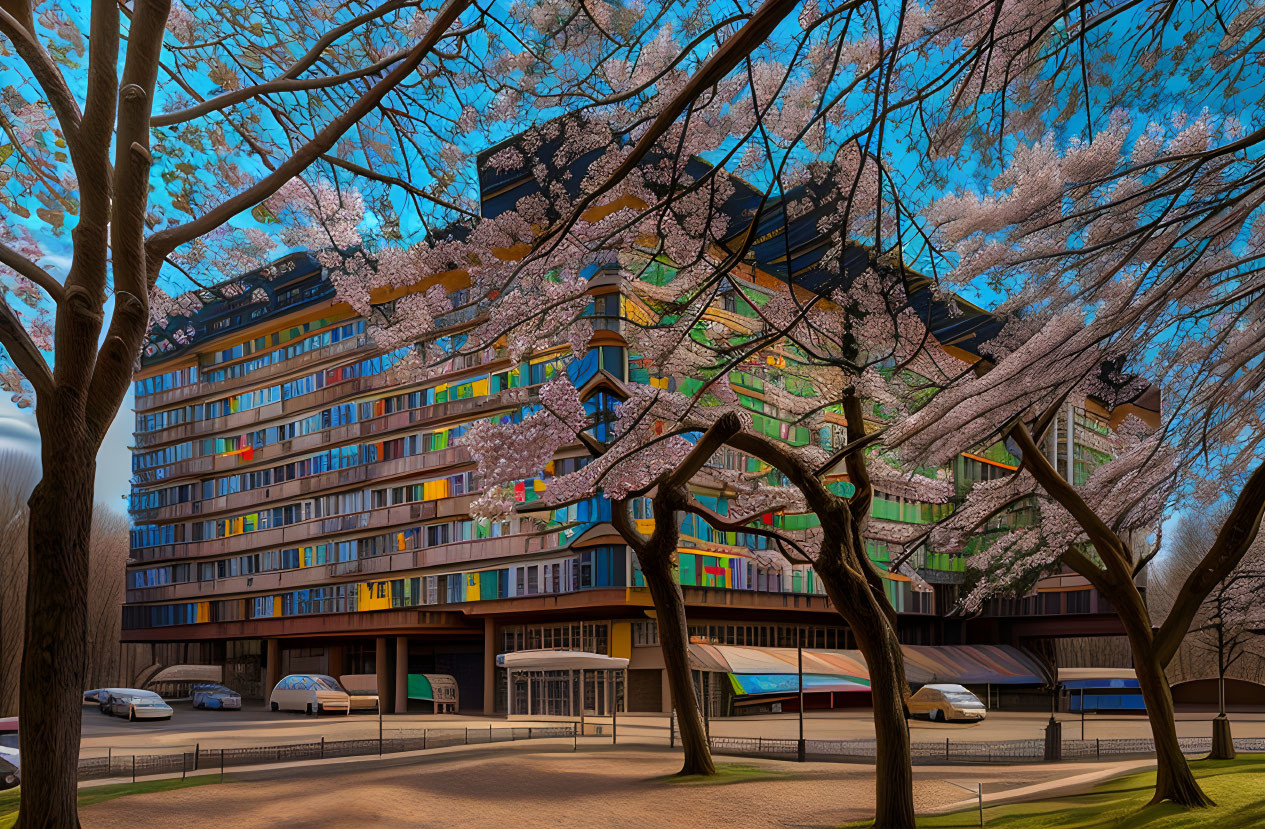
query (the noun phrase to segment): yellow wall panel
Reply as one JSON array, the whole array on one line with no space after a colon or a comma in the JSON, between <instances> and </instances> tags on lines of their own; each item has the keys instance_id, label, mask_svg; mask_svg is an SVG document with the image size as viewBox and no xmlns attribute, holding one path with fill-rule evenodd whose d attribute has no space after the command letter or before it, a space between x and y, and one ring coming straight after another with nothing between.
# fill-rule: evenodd
<instances>
[{"instance_id":1,"label":"yellow wall panel","mask_svg":"<svg viewBox=\"0 0 1265 829\"><path fill-rule=\"evenodd\" d=\"M361 584L358 591L357 606L357 611L366 611L386 609L391 609L391 596L388 582L367 582Z\"/></svg>"},{"instance_id":2,"label":"yellow wall panel","mask_svg":"<svg viewBox=\"0 0 1265 829\"><path fill-rule=\"evenodd\" d=\"M617 658L631 658L631 622L625 621L617 621L612 624L610 647L610 656Z\"/></svg>"}]
</instances>

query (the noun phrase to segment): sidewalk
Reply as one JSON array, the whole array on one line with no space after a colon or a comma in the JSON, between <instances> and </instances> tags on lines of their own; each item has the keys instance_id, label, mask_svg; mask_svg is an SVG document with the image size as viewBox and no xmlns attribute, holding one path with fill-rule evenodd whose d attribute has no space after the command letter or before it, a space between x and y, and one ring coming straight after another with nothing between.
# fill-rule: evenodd
<instances>
[{"instance_id":1,"label":"sidewalk","mask_svg":"<svg viewBox=\"0 0 1265 829\"><path fill-rule=\"evenodd\" d=\"M1104 781L1126 775L1155 768L1155 759L1097 763L1097 768L1067 777L1002 791L983 793L983 804L987 807L1047 798L1083 792ZM978 808L979 800L976 796L927 810L925 814L943 814Z\"/></svg>"}]
</instances>

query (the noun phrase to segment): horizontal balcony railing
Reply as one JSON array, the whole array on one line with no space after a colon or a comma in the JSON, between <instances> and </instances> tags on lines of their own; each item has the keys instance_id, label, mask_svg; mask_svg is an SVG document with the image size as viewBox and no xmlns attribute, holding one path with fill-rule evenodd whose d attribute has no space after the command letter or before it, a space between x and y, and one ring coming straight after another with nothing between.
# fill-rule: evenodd
<instances>
[{"instance_id":1,"label":"horizontal balcony railing","mask_svg":"<svg viewBox=\"0 0 1265 829\"><path fill-rule=\"evenodd\" d=\"M209 499L194 501L132 513L134 521L148 523L163 523L193 518L204 519L224 513L238 515L265 501L271 504L295 500L360 483L382 482L417 473L438 474L472 463L468 450L459 446L396 459L329 471L314 475Z\"/></svg>"},{"instance_id":2,"label":"horizontal balcony railing","mask_svg":"<svg viewBox=\"0 0 1265 829\"><path fill-rule=\"evenodd\" d=\"M271 380L288 377L295 373L313 369L324 363L349 354L360 352L372 353L380 350L367 335L360 335L261 367L246 374L217 381L204 380L154 394L137 397L135 409L140 415L153 410L188 404L202 397L221 397L239 390L266 384ZM154 444L177 438L164 437L163 433L170 430L156 430L152 433L138 436L138 447L140 438L155 436ZM214 366L205 371L218 371L222 366Z\"/></svg>"},{"instance_id":3,"label":"horizontal balcony railing","mask_svg":"<svg viewBox=\"0 0 1265 829\"><path fill-rule=\"evenodd\" d=\"M514 390L505 390L491 395L438 403L332 427L271 444L255 450L250 463L242 463L238 454L205 455L142 471L133 476L134 485L145 486L170 483L192 476L221 475L261 468L283 462L291 457L370 438L387 439L393 432L417 425L433 422L438 423L481 412L509 407L509 392ZM143 477L153 475L160 469L165 470L163 478Z\"/></svg>"},{"instance_id":4,"label":"horizontal balcony railing","mask_svg":"<svg viewBox=\"0 0 1265 829\"><path fill-rule=\"evenodd\" d=\"M354 533L356 538L368 530L402 527L419 521L468 515L470 502L476 496L469 494L433 501L422 501L303 521L282 527L271 528L220 538L134 548L131 555L134 562L167 561L185 561L275 549L304 546L319 542L326 542Z\"/></svg>"},{"instance_id":5,"label":"horizontal balcony railing","mask_svg":"<svg viewBox=\"0 0 1265 829\"><path fill-rule=\"evenodd\" d=\"M542 536L520 535L459 542L307 567L150 587L128 588L127 603L149 603L169 601L199 601L255 595L269 595L279 592L341 582L356 581L365 576L398 578L425 575L426 571L473 563L481 567L498 562L509 563L525 557L551 551Z\"/></svg>"}]
</instances>

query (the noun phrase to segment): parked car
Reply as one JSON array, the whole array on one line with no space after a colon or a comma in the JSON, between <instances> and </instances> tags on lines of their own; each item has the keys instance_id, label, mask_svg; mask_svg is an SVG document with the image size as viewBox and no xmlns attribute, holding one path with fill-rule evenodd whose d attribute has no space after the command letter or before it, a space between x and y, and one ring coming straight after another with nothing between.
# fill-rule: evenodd
<instances>
[{"instance_id":1,"label":"parked car","mask_svg":"<svg viewBox=\"0 0 1265 829\"><path fill-rule=\"evenodd\" d=\"M125 689L109 689L106 701L101 704L103 713L120 717L125 717L130 721L141 719L170 719L174 711L157 693L138 689Z\"/></svg>"},{"instance_id":2,"label":"parked car","mask_svg":"<svg viewBox=\"0 0 1265 829\"><path fill-rule=\"evenodd\" d=\"M85 704L90 703L100 705L106 702L111 689L104 688L88 690L84 694L83 701Z\"/></svg>"},{"instance_id":3,"label":"parked car","mask_svg":"<svg viewBox=\"0 0 1265 829\"><path fill-rule=\"evenodd\" d=\"M972 693L963 686L954 684L929 684L923 686L910 697L908 708L911 715L925 715L933 721L965 720L970 721L982 720L986 713L984 704Z\"/></svg>"},{"instance_id":4,"label":"parked car","mask_svg":"<svg viewBox=\"0 0 1265 829\"><path fill-rule=\"evenodd\" d=\"M379 695L377 689L377 674L347 674L339 677L340 683L349 696L351 710L365 710L378 711L380 704Z\"/></svg>"},{"instance_id":5,"label":"parked car","mask_svg":"<svg viewBox=\"0 0 1265 829\"><path fill-rule=\"evenodd\" d=\"M18 726L18 718L5 718L0 720L0 790L8 789L20 785L20 760Z\"/></svg>"},{"instance_id":6,"label":"parked car","mask_svg":"<svg viewBox=\"0 0 1265 829\"><path fill-rule=\"evenodd\" d=\"M313 674L297 674L284 677L273 690L270 696L270 707L272 711L287 710L298 710L310 714L333 712L350 713L350 696L337 680L330 676Z\"/></svg>"},{"instance_id":7,"label":"parked car","mask_svg":"<svg viewBox=\"0 0 1265 829\"><path fill-rule=\"evenodd\" d=\"M240 694L222 685L213 683L199 683L191 686L193 708L202 709L235 710L241 710L241 699Z\"/></svg>"}]
</instances>

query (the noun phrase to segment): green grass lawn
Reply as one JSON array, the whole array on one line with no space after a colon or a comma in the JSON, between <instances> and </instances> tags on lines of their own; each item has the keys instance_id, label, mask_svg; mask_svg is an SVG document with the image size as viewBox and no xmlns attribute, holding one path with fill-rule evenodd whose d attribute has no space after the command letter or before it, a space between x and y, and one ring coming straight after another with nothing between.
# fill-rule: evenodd
<instances>
[{"instance_id":1,"label":"green grass lawn","mask_svg":"<svg viewBox=\"0 0 1265 829\"><path fill-rule=\"evenodd\" d=\"M1192 766L1203 790L1218 804L1214 808L1189 810L1168 803L1151 806L1146 805L1152 795L1155 772L1142 773L1116 779L1100 785L1088 793L1019 804L985 807L985 825L999 829L1192 829L1196 827L1214 827L1218 829L1254 829L1265 825L1265 754L1242 755L1231 761L1193 761ZM973 827L979 825L978 811L973 810L947 815L919 818L919 827Z\"/></svg>"},{"instance_id":2,"label":"green grass lawn","mask_svg":"<svg viewBox=\"0 0 1265 829\"><path fill-rule=\"evenodd\" d=\"M793 772L761 767L747 764L729 763L716 763L716 775L670 775L658 778L659 782L672 785L724 785L762 780L793 777Z\"/></svg>"},{"instance_id":3,"label":"green grass lawn","mask_svg":"<svg viewBox=\"0 0 1265 829\"><path fill-rule=\"evenodd\" d=\"M99 786L80 789L77 802L82 807L128 795L155 792L161 792L190 787L218 783L220 779L218 775L204 775L185 779L168 779ZM0 792L0 829L8 829L15 824L18 813L21 787Z\"/></svg>"}]
</instances>

